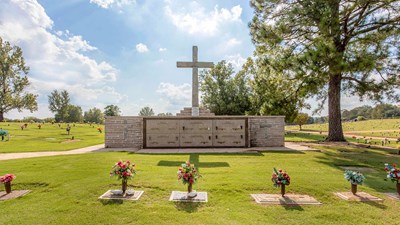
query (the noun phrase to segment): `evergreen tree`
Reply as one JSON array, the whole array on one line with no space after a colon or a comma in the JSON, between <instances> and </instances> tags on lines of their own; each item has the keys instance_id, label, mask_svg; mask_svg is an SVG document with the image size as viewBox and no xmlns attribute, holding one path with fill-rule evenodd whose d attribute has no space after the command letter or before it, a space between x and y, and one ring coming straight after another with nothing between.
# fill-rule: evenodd
<instances>
[{"instance_id":1,"label":"evergreen tree","mask_svg":"<svg viewBox=\"0 0 400 225\"><path fill-rule=\"evenodd\" d=\"M400 86L399 77L399 63L400 5L398 0L387 0L383 1L369 0L352 1L345 0L251 0L251 5L255 11L255 15L250 25L252 39L256 47L255 55L263 60L280 73L284 73L288 78L302 81L298 85L293 87L310 95L317 95L321 107L327 99L329 116L329 128L328 141L345 141L341 121L341 93L347 93L368 99L379 101L385 98L398 101L399 97L396 88Z\"/></svg>"}]
</instances>

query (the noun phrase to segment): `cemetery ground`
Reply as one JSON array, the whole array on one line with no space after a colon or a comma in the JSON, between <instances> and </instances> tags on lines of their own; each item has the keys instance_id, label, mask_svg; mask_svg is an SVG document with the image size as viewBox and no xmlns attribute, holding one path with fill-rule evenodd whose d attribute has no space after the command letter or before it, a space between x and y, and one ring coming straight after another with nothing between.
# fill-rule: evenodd
<instances>
[{"instance_id":1,"label":"cemetery ground","mask_svg":"<svg viewBox=\"0 0 400 225\"><path fill-rule=\"evenodd\" d=\"M199 224L374 224L398 224L399 202L386 197L383 192L395 192L395 184L385 180L384 163L397 163L400 159L399 155L391 155L387 151L345 146L321 146L315 146L321 151L297 151L232 154L149 154L102 152L77 155L58 156L1 161L1 173L14 173L17 177L13 182L13 190L32 190L28 195L12 200L0 201L0 222L6 224L178 224L182 223ZM285 169L291 176L292 180L286 193L306 194L316 198L322 205L269 206L256 204L249 194L266 193L279 194L279 189L272 188L271 175L273 167ZM137 174L133 179L128 181L128 189L145 190L139 201L123 201L99 200L98 197L108 190L121 188L120 181L109 177L109 170L119 160L129 160L136 163ZM186 187L177 178L176 174L180 164L190 159L198 167L202 176L194 186L194 190L208 192L208 203L181 203L167 201L172 191L185 191ZM333 192L350 191L350 183L345 180L343 175L344 169L340 166L356 166L371 168L370 172L364 172L367 181L358 189L383 199L383 202L351 202L340 199ZM0 185L0 191L4 190L4 186Z\"/></svg>"},{"instance_id":2,"label":"cemetery ground","mask_svg":"<svg viewBox=\"0 0 400 225\"><path fill-rule=\"evenodd\" d=\"M396 141L400 138L400 119L379 119L377 120L370 120L351 122L345 122L342 124L345 137L348 142L387 147L400 150L400 142ZM327 135L328 123L323 124L311 124L302 126L302 131L299 131L299 126L297 125L286 126L285 129L286 130L285 141L302 142L316 142L325 140Z\"/></svg>"},{"instance_id":3,"label":"cemetery ground","mask_svg":"<svg viewBox=\"0 0 400 225\"><path fill-rule=\"evenodd\" d=\"M69 124L71 128L70 134L66 131L68 124L66 123L26 123L27 127L22 130L21 126L25 124L24 122L16 123L0 122L0 128L9 131L9 142L7 137L4 137L5 142L0 140L0 153L32 152L49 151L62 151L76 149L95 145L104 143L104 125L71 123ZM103 132L99 132L98 128Z\"/></svg>"}]
</instances>

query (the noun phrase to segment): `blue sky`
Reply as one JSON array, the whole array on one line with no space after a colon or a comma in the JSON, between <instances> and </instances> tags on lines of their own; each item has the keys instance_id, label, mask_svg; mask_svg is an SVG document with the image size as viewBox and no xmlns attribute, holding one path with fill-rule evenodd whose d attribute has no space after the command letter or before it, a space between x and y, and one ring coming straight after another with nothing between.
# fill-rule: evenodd
<instances>
[{"instance_id":1,"label":"blue sky","mask_svg":"<svg viewBox=\"0 0 400 225\"><path fill-rule=\"evenodd\" d=\"M199 48L199 60L217 62L225 59L239 69L247 57L251 56L254 48L249 35L248 22L252 19L253 12L248 1L238 0L204 0L200 1L182 0L10 0L2 0L0 11L0 36L23 49L27 65L31 68L29 78L32 83L29 91L38 94L39 110L32 114L26 111L20 113L14 110L6 114L6 118L21 118L27 116L46 117L53 116L48 109L47 96L55 89L66 89L71 95L71 103L82 107L84 111L94 107L103 109L106 105L113 104L120 106L123 115L137 115L142 107L151 106L157 113L166 112L177 113L181 108L191 106L191 69L176 69L176 61L190 61L192 46L196 44ZM349 98L344 103L343 108L348 108L358 104L358 99Z\"/></svg>"}]
</instances>

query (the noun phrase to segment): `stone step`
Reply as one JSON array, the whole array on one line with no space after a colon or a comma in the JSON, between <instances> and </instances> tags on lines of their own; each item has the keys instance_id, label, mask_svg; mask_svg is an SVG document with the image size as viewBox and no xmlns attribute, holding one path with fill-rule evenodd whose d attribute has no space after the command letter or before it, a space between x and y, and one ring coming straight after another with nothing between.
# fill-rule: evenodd
<instances>
[{"instance_id":1,"label":"stone step","mask_svg":"<svg viewBox=\"0 0 400 225\"><path fill-rule=\"evenodd\" d=\"M185 108L175 115L178 116L192 116L192 110L191 106L189 109L189 107L185 107ZM211 112L210 111L210 110L204 108L200 108L199 111L199 116L215 116L215 114Z\"/></svg>"}]
</instances>

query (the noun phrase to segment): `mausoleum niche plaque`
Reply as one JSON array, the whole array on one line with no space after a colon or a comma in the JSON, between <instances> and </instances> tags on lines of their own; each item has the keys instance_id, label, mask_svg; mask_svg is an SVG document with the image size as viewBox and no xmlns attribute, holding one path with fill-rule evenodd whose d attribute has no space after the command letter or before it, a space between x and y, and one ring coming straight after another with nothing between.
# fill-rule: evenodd
<instances>
[{"instance_id":1,"label":"mausoleum niche plaque","mask_svg":"<svg viewBox=\"0 0 400 225\"><path fill-rule=\"evenodd\" d=\"M146 140L145 147L151 148L154 147L246 147L248 142L247 133L247 119L233 119L229 120L213 119L158 119L151 119L147 118L145 121L145 132Z\"/></svg>"}]
</instances>

